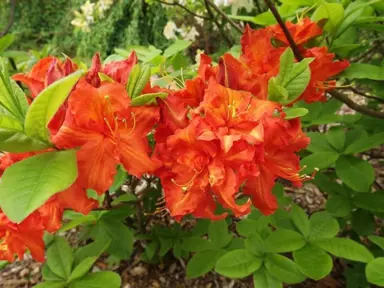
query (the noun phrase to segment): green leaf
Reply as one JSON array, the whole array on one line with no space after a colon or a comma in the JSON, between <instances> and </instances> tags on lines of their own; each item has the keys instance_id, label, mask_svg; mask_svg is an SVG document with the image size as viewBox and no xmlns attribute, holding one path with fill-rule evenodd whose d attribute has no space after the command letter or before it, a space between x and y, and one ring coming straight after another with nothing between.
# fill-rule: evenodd
<instances>
[{"instance_id":1,"label":"green leaf","mask_svg":"<svg viewBox=\"0 0 384 288\"><path fill-rule=\"evenodd\" d=\"M86 258L75 267L70 276L68 280L70 282L82 277L90 270L97 259L99 257L93 256L95 257L90 257Z\"/></svg>"},{"instance_id":2,"label":"green leaf","mask_svg":"<svg viewBox=\"0 0 384 288\"><path fill-rule=\"evenodd\" d=\"M161 237L159 238L160 244L159 256L162 257L166 255L168 251L172 248L173 244L173 240L171 238L167 238Z\"/></svg>"},{"instance_id":3,"label":"green leaf","mask_svg":"<svg viewBox=\"0 0 384 288\"><path fill-rule=\"evenodd\" d=\"M337 151L342 152L344 149L346 139L345 135L345 131L343 128L339 127L332 127L326 134L326 138L329 144Z\"/></svg>"},{"instance_id":4,"label":"green leaf","mask_svg":"<svg viewBox=\"0 0 384 288\"><path fill-rule=\"evenodd\" d=\"M352 156L347 156L343 155L336 161L336 173L339 178L347 185L354 190L358 192L365 192L369 191L370 187L374 180L374 170L370 163L361 159L356 158Z\"/></svg>"},{"instance_id":5,"label":"green leaf","mask_svg":"<svg viewBox=\"0 0 384 288\"><path fill-rule=\"evenodd\" d=\"M325 134L317 132L309 132L308 131L307 136L311 138L311 142L310 143L306 149L311 152L315 153L316 152L331 152L335 153L336 152L329 144Z\"/></svg>"},{"instance_id":6,"label":"green leaf","mask_svg":"<svg viewBox=\"0 0 384 288\"><path fill-rule=\"evenodd\" d=\"M300 165L303 166L307 166L304 172L307 173L311 174L316 168L320 170L327 168L331 166L336 162L340 155L336 152L316 152L304 158L300 161Z\"/></svg>"},{"instance_id":7,"label":"green leaf","mask_svg":"<svg viewBox=\"0 0 384 288\"><path fill-rule=\"evenodd\" d=\"M253 234L248 235L244 242L244 245L247 250L256 256L263 256L265 250L264 247L264 242L260 235L256 233L251 233Z\"/></svg>"},{"instance_id":8,"label":"green leaf","mask_svg":"<svg viewBox=\"0 0 384 288\"><path fill-rule=\"evenodd\" d=\"M274 277L265 269L260 269L253 274L253 278L254 288L282 288L283 286L282 282L278 280Z\"/></svg>"},{"instance_id":9,"label":"green leaf","mask_svg":"<svg viewBox=\"0 0 384 288\"><path fill-rule=\"evenodd\" d=\"M342 76L346 78L353 79L368 79L377 80L379 81L384 80L384 67L382 67L374 65L361 63L353 63L343 72Z\"/></svg>"},{"instance_id":10,"label":"green leaf","mask_svg":"<svg viewBox=\"0 0 384 288\"><path fill-rule=\"evenodd\" d=\"M293 205L292 207L291 214L292 220L294 224L296 227L304 237L308 237L308 236L310 232L310 222L306 213L303 209L296 205Z\"/></svg>"},{"instance_id":11,"label":"green leaf","mask_svg":"<svg viewBox=\"0 0 384 288\"><path fill-rule=\"evenodd\" d=\"M31 138L26 135L23 130L23 123L19 120L9 115L0 115L0 150L4 151L17 153L41 150L50 147L47 144Z\"/></svg>"},{"instance_id":12,"label":"green leaf","mask_svg":"<svg viewBox=\"0 0 384 288\"><path fill-rule=\"evenodd\" d=\"M31 213L46 202L51 196L66 189L74 182L77 177L77 171L76 154L75 150L68 150L57 152L49 152L31 157L19 162L15 163L4 172L0 186L0 206L3 211L12 222L20 223Z\"/></svg>"},{"instance_id":13,"label":"green leaf","mask_svg":"<svg viewBox=\"0 0 384 288\"><path fill-rule=\"evenodd\" d=\"M220 274L226 277L233 278L243 278L249 276L260 268L262 264L262 259L255 256L250 253L244 249L239 249L228 252L221 257L217 262L215 267L215 271Z\"/></svg>"},{"instance_id":14,"label":"green leaf","mask_svg":"<svg viewBox=\"0 0 384 288\"><path fill-rule=\"evenodd\" d=\"M310 278L315 280L319 280L325 277L332 271L333 265L333 261L330 255L325 252L314 245L308 244L308 245L299 250L294 251L293 254L294 261L298 264L299 268L302 273Z\"/></svg>"},{"instance_id":15,"label":"green leaf","mask_svg":"<svg viewBox=\"0 0 384 288\"><path fill-rule=\"evenodd\" d=\"M350 239L344 238L333 238L327 239L317 240L312 243L316 245L322 249L332 254L337 257L344 258L348 260L356 261L360 262L367 263L374 259L374 258L370 251L364 246Z\"/></svg>"},{"instance_id":16,"label":"green leaf","mask_svg":"<svg viewBox=\"0 0 384 288\"><path fill-rule=\"evenodd\" d=\"M154 257L159 245L158 242L152 242L148 244L145 248L145 253L149 260L153 259L153 257Z\"/></svg>"},{"instance_id":17,"label":"green leaf","mask_svg":"<svg viewBox=\"0 0 384 288\"><path fill-rule=\"evenodd\" d=\"M183 51L189 47L192 43L191 41L184 40L180 40L178 39L164 51L163 55L166 59L171 57L179 52Z\"/></svg>"},{"instance_id":18,"label":"green leaf","mask_svg":"<svg viewBox=\"0 0 384 288\"><path fill-rule=\"evenodd\" d=\"M366 267L366 276L369 283L380 286L384 286L384 257L379 257L379 258L372 260L374 261L369 262L367 266Z\"/></svg>"},{"instance_id":19,"label":"green leaf","mask_svg":"<svg viewBox=\"0 0 384 288\"><path fill-rule=\"evenodd\" d=\"M384 250L384 237L382 237L374 235L370 235L369 237L368 235L368 239L372 242L378 246L382 249Z\"/></svg>"},{"instance_id":20,"label":"green leaf","mask_svg":"<svg viewBox=\"0 0 384 288\"><path fill-rule=\"evenodd\" d=\"M90 257L94 257L98 258L101 254L105 252L110 245L112 241L109 239L105 239L101 238L85 246L83 246L77 249L75 253L74 262L74 266L78 266L81 262Z\"/></svg>"},{"instance_id":21,"label":"green leaf","mask_svg":"<svg viewBox=\"0 0 384 288\"><path fill-rule=\"evenodd\" d=\"M371 149L379 146L384 143L384 132L380 133L378 133L371 135L373 136L368 136L366 133L362 134L358 137L354 138L351 143L347 146L344 152L344 154L351 154L360 153Z\"/></svg>"},{"instance_id":22,"label":"green leaf","mask_svg":"<svg viewBox=\"0 0 384 288\"><path fill-rule=\"evenodd\" d=\"M366 236L373 233L375 229L376 224L373 214L368 211L362 209L358 209L352 213L352 227L359 235Z\"/></svg>"},{"instance_id":23,"label":"green leaf","mask_svg":"<svg viewBox=\"0 0 384 288\"><path fill-rule=\"evenodd\" d=\"M0 38L0 53L4 52L14 41L15 39L15 35L13 34L8 34Z\"/></svg>"},{"instance_id":24,"label":"green leaf","mask_svg":"<svg viewBox=\"0 0 384 288\"><path fill-rule=\"evenodd\" d=\"M116 273L109 271L104 271L102 272L92 273L82 278L77 280L74 282L70 284L70 288L106 288L104 287L113 288L120 288L121 286L121 280L120 276Z\"/></svg>"},{"instance_id":25,"label":"green leaf","mask_svg":"<svg viewBox=\"0 0 384 288\"><path fill-rule=\"evenodd\" d=\"M63 224L59 231L62 232L64 232L72 229L80 225L82 225L96 223L97 219L93 214L89 214L87 215L82 215L79 217L78 217L67 223Z\"/></svg>"},{"instance_id":26,"label":"green leaf","mask_svg":"<svg viewBox=\"0 0 384 288\"><path fill-rule=\"evenodd\" d=\"M293 63L295 59L294 54L291 48L289 46L280 57L280 68L278 76L276 78L277 83L281 83L282 84L288 81L289 78L291 77L290 74L293 68Z\"/></svg>"},{"instance_id":27,"label":"green leaf","mask_svg":"<svg viewBox=\"0 0 384 288\"><path fill-rule=\"evenodd\" d=\"M205 250L207 251L198 252L192 256L192 257L189 261L186 268L186 274L188 278L196 278L202 276L207 273L214 269L216 263L222 254L222 252L217 250Z\"/></svg>"},{"instance_id":28,"label":"green leaf","mask_svg":"<svg viewBox=\"0 0 384 288\"><path fill-rule=\"evenodd\" d=\"M305 115L309 112L308 110L304 108L299 108L294 107L290 108L285 108L284 111L285 115L286 113L285 119L287 120L296 118L301 117Z\"/></svg>"},{"instance_id":29,"label":"green leaf","mask_svg":"<svg viewBox=\"0 0 384 288\"><path fill-rule=\"evenodd\" d=\"M290 252L302 248L306 243L302 235L292 230L282 229L278 229L270 234L265 241L264 246L265 252L276 253L281 253Z\"/></svg>"},{"instance_id":30,"label":"green leaf","mask_svg":"<svg viewBox=\"0 0 384 288\"><path fill-rule=\"evenodd\" d=\"M107 75L103 73L99 72L98 71L98 75L101 81L105 81L107 82L114 83L115 81Z\"/></svg>"},{"instance_id":31,"label":"green leaf","mask_svg":"<svg viewBox=\"0 0 384 288\"><path fill-rule=\"evenodd\" d=\"M114 200L113 200L111 204L114 205L116 205L120 203L127 202L137 202L137 198L134 194L128 193L126 194L124 194L118 197Z\"/></svg>"},{"instance_id":32,"label":"green leaf","mask_svg":"<svg viewBox=\"0 0 384 288\"><path fill-rule=\"evenodd\" d=\"M65 279L61 279L58 275L54 274L47 264L48 263L44 263L41 270L43 278L46 281L61 281Z\"/></svg>"},{"instance_id":33,"label":"green leaf","mask_svg":"<svg viewBox=\"0 0 384 288\"><path fill-rule=\"evenodd\" d=\"M336 219L332 217L329 213L328 213L324 211L320 212L317 212L312 215L310 219L310 232L308 237L308 241L309 240L325 239L334 237L338 234L339 230L339 225Z\"/></svg>"},{"instance_id":34,"label":"green leaf","mask_svg":"<svg viewBox=\"0 0 384 288\"><path fill-rule=\"evenodd\" d=\"M306 277L301 273L299 268L297 264L288 258L281 255L275 254L267 254L265 262L265 266L267 270L272 276L281 281L288 284L293 284L303 282Z\"/></svg>"},{"instance_id":35,"label":"green leaf","mask_svg":"<svg viewBox=\"0 0 384 288\"><path fill-rule=\"evenodd\" d=\"M111 242L107 250L111 254L121 259L128 259L132 253L134 240L133 233L128 227L119 221L116 221L111 218L104 218L99 220L97 224L94 228L92 232L92 237L96 240L100 239L104 239L105 241L110 240Z\"/></svg>"},{"instance_id":36,"label":"green leaf","mask_svg":"<svg viewBox=\"0 0 384 288\"><path fill-rule=\"evenodd\" d=\"M183 240L182 245L182 249L189 252L197 252L207 250L211 250L219 247L215 247L215 245L211 242L198 236L193 236Z\"/></svg>"},{"instance_id":37,"label":"green leaf","mask_svg":"<svg viewBox=\"0 0 384 288\"><path fill-rule=\"evenodd\" d=\"M27 99L25 94L15 81L10 78L7 71L6 66L4 59L0 57L0 105L16 118L22 121L24 120L28 107Z\"/></svg>"},{"instance_id":38,"label":"green leaf","mask_svg":"<svg viewBox=\"0 0 384 288\"><path fill-rule=\"evenodd\" d=\"M83 74L82 69L66 77L59 80L50 85L42 91L39 94L34 100L28 109L25 120L25 132L29 137L37 139L43 142L49 142L49 133L47 126L49 122L66 99L79 79Z\"/></svg>"},{"instance_id":39,"label":"green leaf","mask_svg":"<svg viewBox=\"0 0 384 288\"><path fill-rule=\"evenodd\" d=\"M117 169L117 173L114 178L114 181L110 188L108 189L110 193L113 193L117 191L125 181L126 180L128 175L124 168L120 165L119 165Z\"/></svg>"},{"instance_id":40,"label":"green leaf","mask_svg":"<svg viewBox=\"0 0 384 288\"><path fill-rule=\"evenodd\" d=\"M209 239L212 241L214 246L218 248L223 248L227 245L229 244L233 237L228 231L228 225L226 221L224 220L221 220L217 221L212 221L209 227L208 232Z\"/></svg>"},{"instance_id":41,"label":"green leaf","mask_svg":"<svg viewBox=\"0 0 384 288\"><path fill-rule=\"evenodd\" d=\"M73 261L73 255L71 246L68 244L67 240L61 237L55 237L54 241L49 247L47 251L47 264L50 270L61 278L65 280L69 279L71 273Z\"/></svg>"},{"instance_id":42,"label":"green leaf","mask_svg":"<svg viewBox=\"0 0 384 288\"><path fill-rule=\"evenodd\" d=\"M132 98L131 105L134 106L140 106L152 104L156 103L156 98L165 99L168 95L168 93L158 92L160 93L153 93L143 94L133 99Z\"/></svg>"},{"instance_id":43,"label":"green leaf","mask_svg":"<svg viewBox=\"0 0 384 288\"><path fill-rule=\"evenodd\" d=\"M278 82L273 78L272 77L268 83L268 100L278 102L286 101L288 98L288 91L282 86L276 83Z\"/></svg>"},{"instance_id":44,"label":"green leaf","mask_svg":"<svg viewBox=\"0 0 384 288\"><path fill-rule=\"evenodd\" d=\"M330 213L332 216L337 217L344 217L350 214L352 210L352 205L351 201L348 196L340 195L332 195L327 199L326 206L326 211Z\"/></svg>"},{"instance_id":45,"label":"green leaf","mask_svg":"<svg viewBox=\"0 0 384 288\"><path fill-rule=\"evenodd\" d=\"M337 3L328 3L324 2L316 9L312 16L312 19L316 22L317 22L323 19L327 19L328 20L325 26L324 25L324 30L332 33L336 32L344 17L344 9L342 5Z\"/></svg>"},{"instance_id":46,"label":"green leaf","mask_svg":"<svg viewBox=\"0 0 384 288\"><path fill-rule=\"evenodd\" d=\"M136 64L132 69L130 73L126 88L128 94L131 99L135 99L137 97L141 94L143 89L150 79L151 73L151 69L150 65L146 65Z\"/></svg>"},{"instance_id":47,"label":"green leaf","mask_svg":"<svg viewBox=\"0 0 384 288\"><path fill-rule=\"evenodd\" d=\"M384 191L378 191L374 193L357 193L353 199L354 204L358 207L364 209L374 212L384 212Z\"/></svg>"},{"instance_id":48,"label":"green leaf","mask_svg":"<svg viewBox=\"0 0 384 288\"><path fill-rule=\"evenodd\" d=\"M36 285L32 288L65 288L67 283L62 281L46 281L48 282L43 282Z\"/></svg>"}]
</instances>

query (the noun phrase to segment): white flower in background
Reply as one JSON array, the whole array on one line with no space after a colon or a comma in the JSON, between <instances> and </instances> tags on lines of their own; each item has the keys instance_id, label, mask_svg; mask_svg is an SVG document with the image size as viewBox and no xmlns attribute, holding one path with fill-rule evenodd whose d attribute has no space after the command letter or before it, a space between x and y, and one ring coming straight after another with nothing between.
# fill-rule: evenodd
<instances>
[{"instance_id":1,"label":"white flower in background","mask_svg":"<svg viewBox=\"0 0 384 288\"><path fill-rule=\"evenodd\" d=\"M200 64L201 54L205 52L204 51L200 49L197 49L195 59L196 64L200 65L198 64Z\"/></svg>"},{"instance_id":2,"label":"white flower in background","mask_svg":"<svg viewBox=\"0 0 384 288\"><path fill-rule=\"evenodd\" d=\"M215 0L214 3L218 6L226 6L230 5L231 0Z\"/></svg>"},{"instance_id":3,"label":"white flower in background","mask_svg":"<svg viewBox=\"0 0 384 288\"><path fill-rule=\"evenodd\" d=\"M248 13L251 12L254 7L254 4L252 0L229 0L231 5L231 9L232 15L237 15L238 11L242 8L246 8L245 9Z\"/></svg>"},{"instance_id":4,"label":"white flower in background","mask_svg":"<svg viewBox=\"0 0 384 288\"><path fill-rule=\"evenodd\" d=\"M168 40L173 39L177 39L177 38L176 32L179 32L179 30L176 25L173 21L168 21L165 27L164 26L163 34Z\"/></svg>"},{"instance_id":5,"label":"white flower in background","mask_svg":"<svg viewBox=\"0 0 384 288\"><path fill-rule=\"evenodd\" d=\"M90 24L91 24L100 19L104 18L105 14L104 12L108 10L113 4L114 0L100 0L92 3L88 0L80 7L80 11L74 11L75 17L71 22L72 25L80 29L84 32L90 32Z\"/></svg>"},{"instance_id":6,"label":"white flower in background","mask_svg":"<svg viewBox=\"0 0 384 288\"><path fill-rule=\"evenodd\" d=\"M183 29L181 32L181 36L182 36L184 40L193 41L195 41L197 35L198 37L199 33L196 29L197 28L193 27L192 28L188 30L189 31Z\"/></svg>"},{"instance_id":7,"label":"white flower in background","mask_svg":"<svg viewBox=\"0 0 384 288\"><path fill-rule=\"evenodd\" d=\"M93 15L94 11L94 9L95 3L90 3L90 1L89 0L84 4L82 5L80 9L82 10L82 14L84 14L86 16Z\"/></svg>"},{"instance_id":8,"label":"white flower in background","mask_svg":"<svg viewBox=\"0 0 384 288\"><path fill-rule=\"evenodd\" d=\"M105 17L104 12L108 10L112 5L113 4L113 0L99 0L97 4L97 11L100 19Z\"/></svg>"}]
</instances>

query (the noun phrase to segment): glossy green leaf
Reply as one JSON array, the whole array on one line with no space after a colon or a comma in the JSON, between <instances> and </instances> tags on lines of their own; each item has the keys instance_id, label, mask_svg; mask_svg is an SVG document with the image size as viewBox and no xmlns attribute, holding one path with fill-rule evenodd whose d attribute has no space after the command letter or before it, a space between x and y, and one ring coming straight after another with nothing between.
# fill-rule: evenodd
<instances>
[{"instance_id":1,"label":"glossy green leaf","mask_svg":"<svg viewBox=\"0 0 384 288\"><path fill-rule=\"evenodd\" d=\"M208 250L206 251L198 252L192 256L192 257L189 261L186 268L186 273L188 278L196 278L204 275L214 269L216 263L222 254L222 252L217 250Z\"/></svg>"},{"instance_id":2,"label":"glossy green leaf","mask_svg":"<svg viewBox=\"0 0 384 288\"><path fill-rule=\"evenodd\" d=\"M112 83L116 82L112 79L112 78L107 75L103 73L99 72L98 75L101 81L104 81Z\"/></svg>"},{"instance_id":3,"label":"glossy green leaf","mask_svg":"<svg viewBox=\"0 0 384 288\"><path fill-rule=\"evenodd\" d=\"M168 58L174 55L179 52L183 51L189 47L192 43L191 41L183 40L178 39L172 44L164 51L163 56L166 58Z\"/></svg>"},{"instance_id":4,"label":"glossy green leaf","mask_svg":"<svg viewBox=\"0 0 384 288\"><path fill-rule=\"evenodd\" d=\"M336 163L336 172L338 177L347 185L354 190L358 192L365 192L369 191L370 187L374 180L374 172L373 168L370 163L361 159L351 156L347 156L343 155L339 157Z\"/></svg>"},{"instance_id":5,"label":"glossy green leaf","mask_svg":"<svg viewBox=\"0 0 384 288\"><path fill-rule=\"evenodd\" d=\"M264 247L264 242L260 235L256 233L251 233L253 234L248 235L245 240L244 243L245 248L250 252L256 256L263 256L265 250Z\"/></svg>"},{"instance_id":6,"label":"glossy green leaf","mask_svg":"<svg viewBox=\"0 0 384 288\"><path fill-rule=\"evenodd\" d=\"M283 286L282 282L277 279L270 274L266 269L260 269L253 274L253 278L254 288L282 288Z\"/></svg>"},{"instance_id":7,"label":"glossy green leaf","mask_svg":"<svg viewBox=\"0 0 384 288\"><path fill-rule=\"evenodd\" d=\"M281 281L288 284L293 284L303 282L306 277L301 273L298 265L294 262L288 258L278 254L268 254L265 261L265 266L267 270L272 276Z\"/></svg>"},{"instance_id":8,"label":"glossy green leaf","mask_svg":"<svg viewBox=\"0 0 384 288\"><path fill-rule=\"evenodd\" d=\"M353 79L370 79L380 81L384 80L384 67L382 67L374 65L361 63L353 63L343 72L342 76L346 78Z\"/></svg>"},{"instance_id":9,"label":"glossy green leaf","mask_svg":"<svg viewBox=\"0 0 384 288\"><path fill-rule=\"evenodd\" d=\"M357 193L353 199L354 204L358 207L364 209L374 212L384 212L384 191L378 191L374 193Z\"/></svg>"},{"instance_id":10,"label":"glossy green leaf","mask_svg":"<svg viewBox=\"0 0 384 288\"><path fill-rule=\"evenodd\" d=\"M69 279L72 269L73 260L73 256L72 249L65 238L61 237L55 237L54 241L49 247L47 251L47 264L50 270L61 278L65 280Z\"/></svg>"},{"instance_id":11,"label":"glossy green leaf","mask_svg":"<svg viewBox=\"0 0 384 288\"><path fill-rule=\"evenodd\" d=\"M349 260L367 263L374 259L373 255L371 253L365 246L350 239L344 238L333 238L327 239L317 240L312 243L316 245L322 249L332 254L337 257L343 258Z\"/></svg>"},{"instance_id":12,"label":"glossy green leaf","mask_svg":"<svg viewBox=\"0 0 384 288\"><path fill-rule=\"evenodd\" d=\"M63 224L59 231L62 232L64 232L72 229L80 225L84 225L94 223L96 223L97 219L94 214L89 213L91 214L85 215L81 215L81 216L74 219L67 223Z\"/></svg>"},{"instance_id":13,"label":"glossy green leaf","mask_svg":"<svg viewBox=\"0 0 384 288\"><path fill-rule=\"evenodd\" d=\"M301 248L306 244L304 237L299 233L292 230L282 229L278 229L270 234L265 241L264 246L265 252L276 253L281 253L290 252Z\"/></svg>"},{"instance_id":14,"label":"glossy green leaf","mask_svg":"<svg viewBox=\"0 0 384 288\"><path fill-rule=\"evenodd\" d=\"M294 108L290 108L284 109L284 113L286 114L285 119L287 120L296 118L301 117L307 114L308 112L308 110L304 108L300 108L292 107Z\"/></svg>"},{"instance_id":15,"label":"glossy green leaf","mask_svg":"<svg viewBox=\"0 0 384 288\"><path fill-rule=\"evenodd\" d=\"M293 222L296 227L304 237L308 236L310 232L310 222L306 213L303 209L296 205L293 205L291 211L291 217Z\"/></svg>"},{"instance_id":16,"label":"glossy green leaf","mask_svg":"<svg viewBox=\"0 0 384 288\"><path fill-rule=\"evenodd\" d=\"M0 186L0 207L10 220L14 222L19 223L48 200L52 196L57 193L66 189L74 182L77 177L76 150L67 150L58 152L50 152L30 157L22 161L15 163L4 172Z\"/></svg>"},{"instance_id":17,"label":"glossy green leaf","mask_svg":"<svg viewBox=\"0 0 384 288\"><path fill-rule=\"evenodd\" d=\"M368 282L381 287L384 286L384 257L379 257L379 258L372 260L374 261L369 262L367 266L366 267L366 275Z\"/></svg>"},{"instance_id":18,"label":"glossy green leaf","mask_svg":"<svg viewBox=\"0 0 384 288\"><path fill-rule=\"evenodd\" d=\"M140 95L145 86L148 82L150 79L151 74L151 70L150 65L146 65L136 64L132 69L129 76L127 84L126 89L130 98L134 99Z\"/></svg>"},{"instance_id":19,"label":"glossy green leaf","mask_svg":"<svg viewBox=\"0 0 384 288\"><path fill-rule=\"evenodd\" d=\"M66 77L59 80L50 85L42 91L40 93L34 100L28 109L25 120L25 132L29 137L37 139L43 142L49 142L49 133L47 126L50 121L64 102L79 79L82 75L84 71L80 70Z\"/></svg>"},{"instance_id":20,"label":"glossy green leaf","mask_svg":"<svg viewBox=\"0 0 384 288\"><path fill-rule=\"evenodd\" d=\"M229 244L233 237L228 231L228 225L226 221L224 220L220 220L218 221L212 221L210 225L209 224L208 234L209 238L212 242L215 247L219 248L223 248L227 245Z\"/></svg>"},{"instance_id":21,"label":"glossy green leaf","mask_svg":"<svg viewBox=\"0 0 384 288\"><path fill-rule=\"evenodd\" d=\"M244 249L237 249L239 250L234 250L227 253L222 256L217 262L215 267L215 271L220 274L226 277L233 278L243 278L248 276L252 274L260 268L262 264L262 259L255 256L250 253Z\"/></svg>"},{"instance_id":22,"label":"glossy green leaf","mask_svg":"<svg viewBox=\"0 0 384 288\"><path fill-rule=\"evenodd\" d=\"M316 246L309 244L301 249L293 252L293 257L295 262L299 267L300 271L305 275L314 280L319 280L325 277L332 271L333 265L333 261L330 255L325 252Z\"/></svg>"},{"instance_id":23,"label":"glossy green leaf","mask_svg":"<svg viewBox=\"0 0 384 288\"><path fill-rule=\"evenodd\" d=\"M94 257L98 258L101 254L105 252L110 245L112 241L111 240L107 238L107 239L100 238L95 241L85 246L83 246L79 248L75 251L74 260L74 266L78 266L81 262L88 258L93 257Z\"/></svg>"},{"instance_id":24,"label":"glossy green leaf","mask_svg":"<svg viewBox=\"0 0 384 288\"><path fill-rule=\"evenodd\" d=\"M101 272L98 272L89 274L86 276L71 283L69 287L72 288L104 288L108 287L109 288L120 288L121 286L121 279L119 275L119 274L109 271L105 271Z\"/></svg>"},{"instance_id":25,"label":"glossy green leaf","mask_svg":"<svg viewBox=\"0 0 384 288\"><path fill-rule=\"evenodd\" d=\"M145 105L152 104L156 103L156 98L164 99L169 95L166 93L160 92L158 93L153 93L143 94L133 99L132 98L131 105L134 106L141 106Z\"/></svg>"},{"instance_id":26,"label":"glossy green leaf","mask_svg":"<svg viewBox=\"0 0 384 288\"><path fill-rule=\"evenodd\" d=\"M124 168L120 165L119 165L117 169L117 173L114 177L114 181L109 189L108 189L111 194L115 193L124 183L127 178L128 175Z\"/></svg>"},{"instance_id":27,"label":"glossy green leaf","mask_svg":"<svg viewBox=\"0 0 384 288\"><path fill-rule=\"evenodd\" d=\"M97 258L95 255L94 257L90 257L86 258L75 267L71 273L70 277L69 278L69 282L71 282L77 279L82 277L90 270L97 259Z\"/></svg>"},{"instance_id":28,"label":"glossy green leaf","mask_svg":"<svg viewBox=\"0 0 384 288\"><path fill-rule=\"evenodd\" d=\"M374 243L382 249L384 250L384 237L382 237L374 235L370 235L369 237L368 235L368 239L372 242Z\"/></svg>"},{"instance_id":29,"label":"glossy green leaf","mask_svg":"<svg viewBox=\"0 0 384 288\"><path fill-rule=\"evenodd\" d=\"M310 241L320 239L325 239L334 237L338 234L339 230L339 225L336 219L332 217L329 213L328 213L324 211L320 212L317 212L312 215L310 219L310 232L308 238Z\"/></svg>"},{"instance_id":30,"label":"glossy green leaf","mask_svg":"<svg viewBox=\"0 0 384 288\"><path fill-rule=\"evenodd\" d=\"M308 174L311 174L316 168L320 170L327 168L333 165L338 159L340 155L336 152L316 152L304 158L300 161L300 166L306 166L306 169L303 171Z\"/></svg>"},{"instance_id":31,"label":"glossy green leaf","mask_svg":"<svg viewBox=\"0 0 384 288\"><path fill-rule=\"evenodd\" d=\"M316 22L317 22L323 19L327 19L326 25L324 26L324 30L332 33L336 32L344 17L344 9L342 5L338 3L331 3L323 2L315 11L312 16L312 19Z\"/></svg>"},{"instance_id":32,"label":"glossy green leaf","mask_svg":"<svg viewBox=\"0 0 384 288\"><path fill-rule=\"evenodd\" d=\"M62 281L66 279L59 278L61 277L59 276L52 272L52 271L47 264L48 263L44 263L41 270L42 276L45 281Z\"/></svg>"}]
</instances>

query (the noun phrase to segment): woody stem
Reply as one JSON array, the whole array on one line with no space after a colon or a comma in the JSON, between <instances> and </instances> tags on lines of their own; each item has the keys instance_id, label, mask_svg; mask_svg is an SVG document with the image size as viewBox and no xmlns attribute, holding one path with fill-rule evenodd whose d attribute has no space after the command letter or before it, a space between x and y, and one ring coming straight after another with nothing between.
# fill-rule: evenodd
<instances>
[{"instance_id":1,"label":"woody stem","mask_svg":"<svg viewBox=\"0 0 384 288\"><path fill-rule=\"evenodd\" d=\"M345 104L352 109L365 115L377 118L384 119L384 113L378 111L372 110L364 106L358 104L352 100L346 95L336 90L328 91L331 96L337 99ZM303 58L298 47L295 42L276 8L273 3L269 0L264 0L264 1L276 19L289 43L292 50L295 56L298 61L302 60Z\"/></svg>"}]
</instances>

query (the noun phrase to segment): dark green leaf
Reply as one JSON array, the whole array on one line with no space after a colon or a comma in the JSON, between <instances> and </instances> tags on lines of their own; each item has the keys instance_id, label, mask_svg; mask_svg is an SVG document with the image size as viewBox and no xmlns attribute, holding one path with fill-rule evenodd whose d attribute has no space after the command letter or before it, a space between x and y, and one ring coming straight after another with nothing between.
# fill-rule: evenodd
<instances>
[{"instance_id":1,"label":"dark green leaf","mask_svg":"<svg viewBox=\"0 0 384 288\"><path fill-rule=\"evenodd\" d=\"M374 212L384 212L384 191L378 191L374 193L357 193L353 199L354 204L358 207Z\"/></svg>"},{"instance_id":2,"label":"dark green leaf","mask_svg":"<svg viewBox=\"0 0 384 288\"><path fill-rule=\"evenodd\" d=\"M50 270L56 275L65 280L67 280L71 273L73 261L73 256L72 249L68 243L65 238L59 237L55 237L54 242L50 246L47 251L47 264Z\"/></svg>"},{"instance_id":3,"label":"dark green leaf","mask_svg":"<svg viewBox=\"0 0 384 288\"><path fill-rule=\"evenodd\" d=\"M159 238L160 243L160 247L159 256L162 257L172 248L173 244L173 240L169 238L165 238L161 237L162 238Z\"/></svg>"},{"instance_id":4,"label":"dark green leaf","mask_svg":"<svg viewBox=\"0 0 384 288\"><path fill-rule=\"evenodd\" d=\"M300 271L305 275L315 280L319 280L327 276L332 270L333 266L333 262L331 256L316 246L309 244L301 249L293 252L294 261L298 264Z\"/></svg>"},{"instance_id":5,"label":"dark green leaf","mask_svg":"<svg viewBox=\"0 0 384 288\"><path fill-rule=\"evenodd\" d=\"M360 134L359 137L354 138L351 143L347 146L344 152L344 154L351 154L360 153L371 149L379 146L384 143L384 132L382 133L378 133L371 136L368 136L365 132L365 136L364 134Z\"/></svg>"},{"instance_id":6,"label":"dark green leaf","mask_svg":"<svg viewBox=\"0 0 384 288\"><path fill-rule=\"evenodd\" d=\"M326 133L326 137L329 144L337 151L342 152L344 149L346 137L345 136L345 131L343 128L339 127L333 127Z\"/></svg>"},{"instance_id":7,"label":"dark green leaf","mask_svg":"<svg viewBox=\"0 0 384 288\"><path fill-rule=\"evenodd\" d=\"M182 245L182 249L189 252L197 252L207 250L211 250L215 248L220 248L215 245L211 242L198 236L193 236L183 240Z\"/></svg>"},{"instance_id":8,"label":"dark green leaf","mask_svg":"<svg viewBox=\"0 0 384 288\"><path fill-rule=\"evenodd\" d=\"M233 278L243 278L249 276L260 268L262 264L262 259L255 256L250 253L244 249L240 249L238 250L234 250L227 253L222 256L217 262L215 267L215 271L220 274L226 277Z\"/></svg>"},{"instance_id":9,"label":"dark green leaf","mask_svg":"<svg viewBox=\"0 0 384 288\"><path fill-rule=\"evenodd\" d=\"M340 195L333 195L328 198L328 199L326 203L326 209L332 216L337 217L344 217L348 215L349 215L352 210L352 206L351 201L348 196Z\"/></svg>"},{"instance_id":10,"label":"dark green leaf","mask_svg":"<svg viewBox=\"0 0 384 288\"><path fill-rule=\"evenodd\" d=\"M376 225L374 217L370 212L362 209L358 209L352 213L352 227L359 235L366 236L373 233Z\"/></svg>"},{"instance_id":11,"label":"dark green leaf","mask_svg":"<svg viewBox=\"0 0 384 288\"><path fill-rule=\"evenodd\" d=\"M77 249L75 253L74 266L78 266L81 262L90 257L97 257L97 258L104 252L105 252L111 243L110 239L101 238L85 246L83 246Z\"/></svg>"},{"instance_id":12,"label":"dark green leaf","mask_svg":"<svg viewBox=\"0 0 384 288\"><path fill-rule=\"evenodd\" d=\"M145 248L145 251L146 255L150 261L153 258L157 250L159 245L158 242L152 241L154 242L150 242Z\"/></svg>"},{"instance_id":13,"label":"dark green leaf","mask_svg":"<svg viewBox=\"0 0 384 288\"><path fill-rule=\"evenodd\" d=\"M303 166L307 166L307 168L303 172L307 173L311 174L316 168L320 170L332 166L338 159L340 155L336 152L316 152L304 158L300 161L300 165Z\"/></svg>"},{"instance_id":14,"label":"dark green leaf","mask_svg":"<svg viewBox=\"0 0 384 288\"><path fill-rule=\"evenodd\" d=\"M196 278L202 276L210 271L214 268L217 261L223 253L221 251L213 250L208 250L201 252L197 252L190 260L187 265L186 272L188 278Z\"/></svg>"},{"instance_id":15,"label":"dark green leaf","mask_svg":"<svg viewBox=\"0 0 384 288\"><path fill-rule=\"evenodd\" d=\"M53 195L68 188L75 180L77 176L77 171L76 154L75 150L68 150L57 152L49 152L31 157L14 164L5 171L0 184L0 207L10 220L14 222L19 223L23 220L36 209L42 205Z\"/></svg>"}]
</instances>

